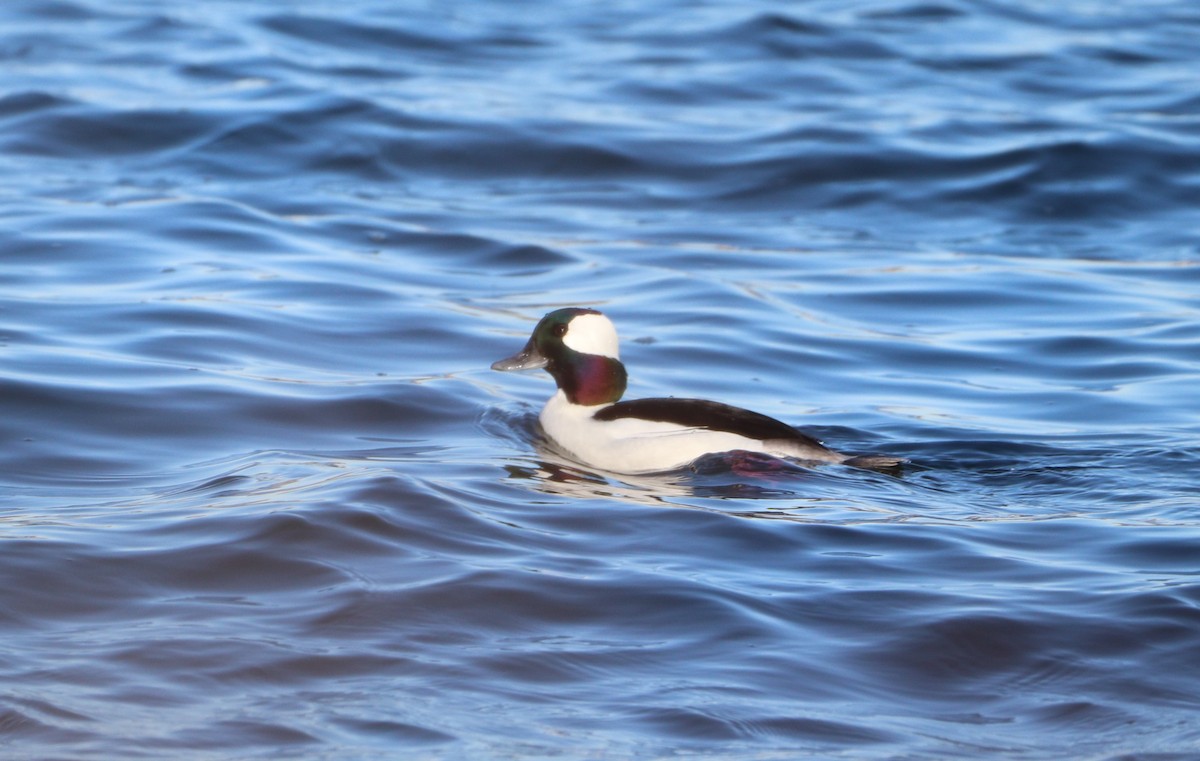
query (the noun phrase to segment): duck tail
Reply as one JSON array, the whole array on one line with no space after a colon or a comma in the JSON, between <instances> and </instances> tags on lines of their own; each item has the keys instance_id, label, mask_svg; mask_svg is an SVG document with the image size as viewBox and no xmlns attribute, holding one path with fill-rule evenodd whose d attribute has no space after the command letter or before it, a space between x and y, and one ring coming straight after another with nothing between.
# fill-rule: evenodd
<instances>
[{"instance_id":1,"label":"duck tail","mask_svg":"<svg viewBox=\"0 0 1200 761\"><path fill-rule=\"evenodd\" d=\"M897 473L908 461L904 458L886 455L872 454L867 454L848 457L842 464L858 468L890 473Z\"/></svg>"}]
</instances>

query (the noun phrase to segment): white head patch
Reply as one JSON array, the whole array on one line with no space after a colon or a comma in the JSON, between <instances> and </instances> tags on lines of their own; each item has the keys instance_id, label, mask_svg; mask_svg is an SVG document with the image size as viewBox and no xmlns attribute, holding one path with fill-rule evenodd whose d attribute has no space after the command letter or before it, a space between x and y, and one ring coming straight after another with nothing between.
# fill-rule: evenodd
<instances>
[{"instance_id":1,"label":"white head patch","mask_svg":"<svg viewBox=\"0 0 1200 761\"><path fill-rule=\"evenodd\" d=\"M568 324L568 330L562 341L568 347L581 353L605 356L618 360L618 337L614 325L605 315L588 313L575 316Z\"/></svg>"}]
</instances>

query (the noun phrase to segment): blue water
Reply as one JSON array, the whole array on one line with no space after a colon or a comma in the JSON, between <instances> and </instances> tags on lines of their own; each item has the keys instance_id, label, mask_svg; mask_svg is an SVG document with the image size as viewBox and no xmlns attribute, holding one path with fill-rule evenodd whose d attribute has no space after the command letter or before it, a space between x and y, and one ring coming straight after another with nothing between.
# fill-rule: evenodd
<instances>
[{"instance_id":1,"label":"blue water","mask_svg":"<svg viewBox=\"0 0 1200 761\"><path fill-rule=\"evenodd\" d=\"M1200 751L1200 10L1191 0L820 2L452 3L15 0L0 10L0 756L14 759L728 758L733 759L1195 759ZM912 460L901 477L839 467L743 473L713 462L686 472L626 479L567 464L540 450L536 413L553 388L546 374L494 374L488 364L517 350L540 315L564 304L602 308L621 330L632 396L705 396L777 416L847 451L883 451Z\"/></svg>"}]
</instances>

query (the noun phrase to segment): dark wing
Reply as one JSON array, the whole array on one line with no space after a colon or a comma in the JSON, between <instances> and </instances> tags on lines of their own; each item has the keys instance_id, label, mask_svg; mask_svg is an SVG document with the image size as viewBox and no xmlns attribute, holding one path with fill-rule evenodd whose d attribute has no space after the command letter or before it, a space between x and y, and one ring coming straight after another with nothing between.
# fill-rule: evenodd
<instances>
[{"instance_id":1,"label":"dark wing","mask_svg":"<svg viewBox=\"0 0 1200 761\"><path fill-rule=\"evenodd\" d=\"M618 402L595 413L594 417L599 420L608 421L631 417L676 424L689 427L729 432L757 440L792 440L815 446L823 447L818 441L773 418L748 410L712 401L674 398L653 398Z\"/></svg>"}]
</instances>

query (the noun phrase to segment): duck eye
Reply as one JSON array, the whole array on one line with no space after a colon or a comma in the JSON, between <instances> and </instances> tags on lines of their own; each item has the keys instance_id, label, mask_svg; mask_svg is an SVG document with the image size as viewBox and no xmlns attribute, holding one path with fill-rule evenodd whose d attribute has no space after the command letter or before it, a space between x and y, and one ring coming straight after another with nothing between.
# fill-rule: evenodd
<instances>
[{"instance_id":1,"label":"duck eye","mask_svg":"<svg viewBox=\"0 0 1200 761\"><path fill-rule=\"evenodd\" d=\"M564 337L568 330L568 326L564 323L560 323L553 326L552 330L553 334L557 337Z\"/></svg>"}]
</instances>

